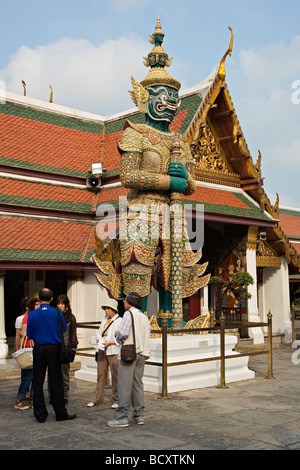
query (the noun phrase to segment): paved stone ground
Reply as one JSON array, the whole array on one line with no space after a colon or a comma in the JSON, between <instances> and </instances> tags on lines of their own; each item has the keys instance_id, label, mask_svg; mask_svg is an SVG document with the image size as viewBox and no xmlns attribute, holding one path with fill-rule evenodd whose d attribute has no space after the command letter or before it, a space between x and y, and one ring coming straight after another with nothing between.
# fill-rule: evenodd
<instances>
[{"instance_id":1,"label":"paved stone ground","mask_svg":"<svg viewBox=\"0 0 300 470\"><path fill-rule=\"evenodd\" d=\"M248 367L256 372L256 379L228 384L228 388L224 389L213 387L170 394L166 400L156 394L145 392L146 407L145 412L145 422L143 426L131 423L128 428L109 428L106 422L114 417L111 407L110 388L106 388L104 405L92 408L85 407L94 392L95 385L84 381L72 378L68 413L77 413L77 419L63 422L56 422L52 407L48 405L49 415L45 423L39 423L34 419L32 410L22 411L14 409L14 403L19 383L19 379L0 370L0 450L97 450L114 452L115 458L125 451L131 452L141 450L150 452L160 450L173 455L204 450L300 450L300 402L299 398L300 378L300 351L293 349L289 346L281 346L273 351L273 363L274 379L269 380L265 378L267 374L267 355L251 356Z\"/></svg>"}]
</instances>

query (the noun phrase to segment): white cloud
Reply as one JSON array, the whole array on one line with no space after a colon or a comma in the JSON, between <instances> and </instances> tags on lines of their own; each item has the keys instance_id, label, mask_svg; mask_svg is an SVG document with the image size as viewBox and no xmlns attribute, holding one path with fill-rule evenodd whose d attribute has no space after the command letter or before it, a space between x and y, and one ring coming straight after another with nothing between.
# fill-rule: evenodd
<instances>
[{"instance_id":1,"label":"white cloud","mask_svg":"<svg viewBox=\"0 0 300 470\"><path fill-rule=\"evenodd\" d=\"M21 80L25 80L27 87L27 96L49 101L50 92L49 85L53 86L54 102L66 106L103 115L111 115L134 106L127 91L131 86L130 78L133 74L139 81L146 75L147 71L143 64L142 58L149 47L140 37L132 34L127 34L116 40L108 40L98 45L93 45L89 40L64 38L56 42L33 49L26 46L21 46L4 69L0 73L0 78L5 82L7 91L23 94Z\"/></svg>"},{"instance_id":2,"label":"white cloud","mask_svg":"<svg viewBox=\"0 0 300 470\"><path fill-rule=\"evenodd\" d=\"M241 50L238 60L233 60L232 67L228 81L230 90L245 137L254 160L256 160L258 149L262 151L262 163L263 175L266 179L265 186L270 188L271 192L281 194L281 200L298 201L298 207L300 203L300 197L298 189L300 176L300 141L299 137L300 121L300 104L293 104L292 95L296 91L300 97L300 91L292 87L296 80L300 80L300 36L296 36L289 44L284 43L272 44L258 49Z\"/></svg>"}]
</instances>

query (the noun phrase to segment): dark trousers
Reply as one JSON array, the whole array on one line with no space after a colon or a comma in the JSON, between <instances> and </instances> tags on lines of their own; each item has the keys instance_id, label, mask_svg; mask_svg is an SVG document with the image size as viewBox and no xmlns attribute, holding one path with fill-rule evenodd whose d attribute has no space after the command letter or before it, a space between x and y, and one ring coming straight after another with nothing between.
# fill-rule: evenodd
<instances>
[{"instance_id":1,"label":"dark trousers","mask_svg":"<svg viewBox=\"0 0 300 470\"><path fill-rule=\"evenodd\" d=\"M47 344L43 345L35 344L33 352L33 382L34 404L34 415L39 422L44 422L48 415L48 413L45 402L43 387L47 368L48 368L48 379L51 397L51 401L56 415L56 419L60 419L67 415L67 411L64 402L64 395L60 360L61 344Z\"/></svg>"}]
</instances>

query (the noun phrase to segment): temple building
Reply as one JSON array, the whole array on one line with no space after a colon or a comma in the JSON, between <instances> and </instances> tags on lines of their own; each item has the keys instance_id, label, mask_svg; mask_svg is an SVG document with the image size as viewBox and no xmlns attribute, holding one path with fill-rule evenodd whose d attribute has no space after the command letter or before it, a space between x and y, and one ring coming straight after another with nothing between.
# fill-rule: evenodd
<instances>
[{"instance_id":1,"label":"temple building","mask_svg":"<svg viewBox=\"0 0 300 470\"><path fill-rule=\"evenodd\" d=\"M0 227L0 360L6 358L8 338L13 337L16 317L21 314L21 301L24 296L30 296L45 286L51 288L55 296L67 292L77 321L100 321L105 314L100 307L107 297L106 290L98 284L95 274L98 270L91 258L96 250L95 230L100 218L99 209L105 202L119 210L119 198L126 197L128 190L121 185L119 172L120 156L118 148L127 119L136 124L143 123L144 117L136 107L109 118L8 92L0 92ZM181 105L172 125L172 131L186 133L194 160L197 188L194 194L183 198L183 206L191 207L189 217L193 219L197 206L203 208L204 240L201 263L208 262L206 272L226 278L241 270L247 271L255 280L248 288L251 298L240 305L229 295L222 308L238 310L244 320L266 322L269 310L273 316L273 333L282 335L284 341L290 341L290 284L292 296L300 284L300 209L280 209L278 199L273 206L263 188L260 153L253 158L250 152L225 80L225 55L222 60L207 78L197 85L180 93ZM209 312L218 302L213 284L208 285L183 302L185 321ZM148 315L158 315L157 293L151 292L148 304ZM247 332L256 344L264 341L265 331L259 327ZM94 165L101 163L105 171L99 177L93 172ZM79 330L79 340L84 336Z\"/></svg>"}]
</instances>

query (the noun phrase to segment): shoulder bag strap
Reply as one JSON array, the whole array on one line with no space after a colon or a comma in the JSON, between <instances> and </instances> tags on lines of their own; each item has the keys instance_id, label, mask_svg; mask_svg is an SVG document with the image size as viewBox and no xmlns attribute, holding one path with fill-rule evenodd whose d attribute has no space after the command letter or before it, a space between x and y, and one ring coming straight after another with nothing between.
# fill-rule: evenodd
<instances>
[{"instance_id":1,"label":"shoulder bag strap","mask_svg":"<svg viewBox=\"0 0 300 470\"><path fill-rule=\"evenodd\" d=\"M107 327L103 330L101 336L103 337L105 333L109 328L113 322L112 320Z\"/></svg>"},{"instance_id":2,"label":"shoulder bag strap","mask_svg":"<svg viewBox=\"0 0 300 470\"><path fill-rule=\"evenodd\" d=\"M62 345L63 347L65 346L64 342L64 338L62 329L62 325L61 316L58 308L56 308L58 316L58 320L61 336L62 341Z\"/></svg>"},{"instance_id":3,"label":"shoulder bag strap","mask_svg":"<svg viewBox=\"0 0 300 470\"><path fill-rule=\"evenodd\" d=\"M117 317L109 323L109 325L104 329L106 330L103 330L101 335L103 338L104 334L112 324L119 316L118 314Z\"/></svg>"},{"instance_id":4,"label":"shoulder bag strap","mask_svg":"<svg viewBox=\"0 0 300 470\"><path fill-rule=\"evenodd\" d=\"M135 336L135 329L133 315L131 311L129 309L129 311L131 315L132 321L133 337L134 341L134 345L136 345Z\"/></svg>"}]
</instances>

